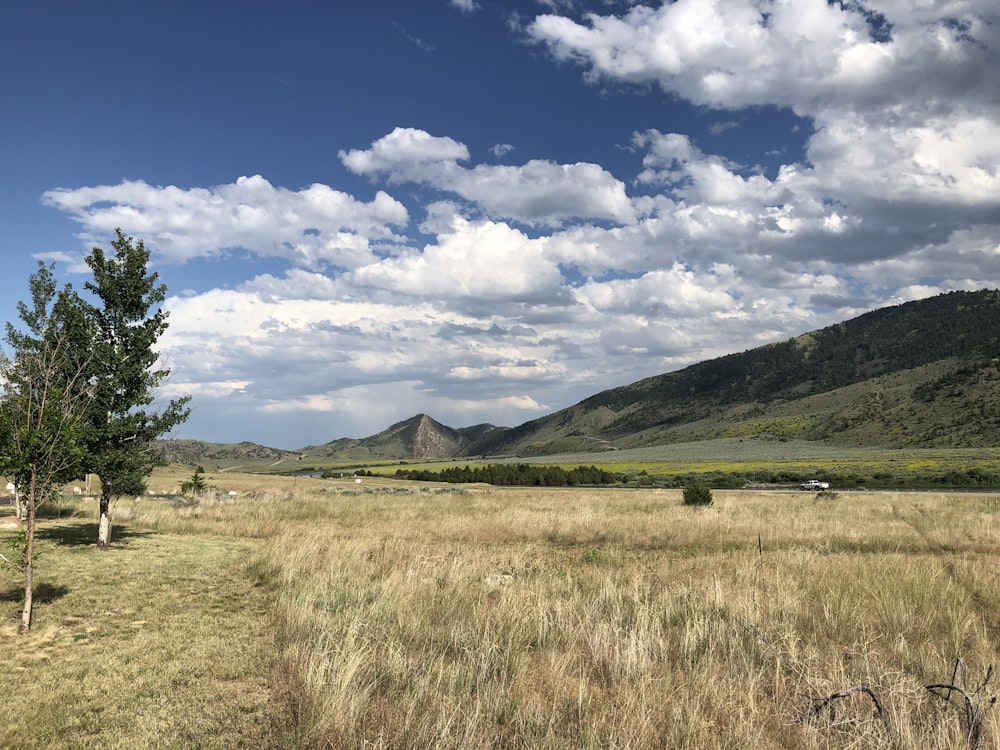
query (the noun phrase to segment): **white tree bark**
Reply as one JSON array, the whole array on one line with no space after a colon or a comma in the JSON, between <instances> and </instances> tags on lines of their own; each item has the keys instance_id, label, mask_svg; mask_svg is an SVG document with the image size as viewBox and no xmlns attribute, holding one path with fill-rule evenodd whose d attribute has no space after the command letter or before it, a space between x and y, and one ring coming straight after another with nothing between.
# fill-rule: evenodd
<instances>
[{"instance_id":1,"label":"white tree bark","mask_svg":"<svg viewBox=\"0 0 1000 750\"><path fill-rule=\"evenodd\" d=\"M100 518L98 541L97 546L101 548L109 547L111 543L111 539L112 527L109 512L102 512Z\"/></svg>"}]
</instances>

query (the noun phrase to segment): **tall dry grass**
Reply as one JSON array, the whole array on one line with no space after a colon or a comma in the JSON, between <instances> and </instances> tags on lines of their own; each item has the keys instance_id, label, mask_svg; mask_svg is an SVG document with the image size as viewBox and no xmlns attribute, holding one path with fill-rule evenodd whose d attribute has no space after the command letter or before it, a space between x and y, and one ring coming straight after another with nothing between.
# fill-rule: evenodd
<instances>
[{"instance_id":1,"label":"tall dry grass","mask_svg":"<svg viewBox=\"0 0 1000 750\"><path fill-rule=\"evenodd\" d=\"M967 747L1000 748L1000 726L987 703L995 685L973 693L997 659L1000 596L996 497L870 493L823 501L806 494L716 492L716 505L705 510L681 507L679 491L505 490L442 495L328 495L316 501L324 511L275 535L253 565L259 575L273 582L278 592L280 689L295 740L302 747L356 748L581 747L652 748L904 748ZM956 681L980 712L972 715L957 691L949 704L925 686Z\"/></svg>"},{"instance_id":2,"label":"tall dry grass","mask_svg":"<svg viewBox=\"0 0 1000 750\"><path fill-rule=\"evenodd\" d=\"M259 684L262 663L271 668L267 738L286 748L972 748L1000 750L995 683L986 679L1000 652L1000 494L859 493L818 500L812 493L716 492L712 508L683 507L680 491L438 489L367 480L364 486L315 482L275 490L125 501L114 509L117 527L128 532L124 548L143 555L142 573L161 590L184 589L195 603L213 570L227 571L235 602L252 601L261 611L228 613L217 595L205 599L205 613L240 627L273 630L274 638L243 638L239 663L248 684ZM106 590L96 564L78 546L46 550L72 583L73 592L46 605L49 618ZM128 666L138 674L204 670L205 664L182 667L129 641ZM137 577L131 599L113 605L141 611L145 629L172 615ZM187 630L184 649L198 650L220 626ZM181 705L183 696L156 682L156 706ZM201 740L220 747L254 732L232 718L236 734ZM213 715L211 689L198 690L201 715ZM194 581L190 573L198 555L216 561ZM71 575L82 564L94 565L93 583ZM137 565L122 554L122 575L136 575ZM162 626L164 649L176 628ZM92 734L86 746L100 746L103 734ZM951 691L926 689L938 683L956 685ZM112 608L95 597L93 609Z\"/></svg>"}]
</instances>

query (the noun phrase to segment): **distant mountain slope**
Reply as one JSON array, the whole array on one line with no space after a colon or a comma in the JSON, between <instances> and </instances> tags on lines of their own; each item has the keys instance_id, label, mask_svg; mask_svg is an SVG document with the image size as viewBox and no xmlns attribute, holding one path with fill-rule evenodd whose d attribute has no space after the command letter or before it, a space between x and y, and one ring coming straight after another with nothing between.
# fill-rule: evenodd
<instances>
[{"instance_id":1,"label":"distant mountain slope","mask_svg":"<svg viewBox=\"0 0 1000 750\"><path fill-rule=\"evenodd\" d=\"M789 340L718 358L597 394L569 408L522 425L475 446L480 453L534 455L575 450L622 448L758 432L839 441L851 444L962 445L996 444L1000 431L996 420L1000 407L996 357L1000 354L1000 292L956 292L884 309Z\"/></svg>"},{"instance_id":2,"label":"distant mountain slope","mask_svg":"<svg viewBox=\"0 0 1000 750\"><path fill-rule=\"evenodd\" d=\"M423 413L395 424L378 434L365 438L342 438L317 446L309 446L293 451L274 449L253 443L223 444L192 440L171 439L155 441L154 447L167 462L194 465L202 464L218 466L272 466L286 461L290 466L309 459L368 460L419 459L448 458L465 454L471 446L496 433L508 429L486 424L457 429L445 426Z\"/></svg>"},{"instance_id":3,"label":"distant mountain slope","mask_svg":"<svg viewBox=\"0 0 1000 750\"><path fill-rule=\"evenodd\" d=\"M472 447L496 432L507 429L484 424L458 429L445 426L425 414L419 414L411 418L395 424L375 435L361 439L339 439L323 445L306 448L302 451L312 456L372 459L423 459L446 458L463 455Z\"/></svg>"},{"instance_id":4,"label":"distant mountain slope","mask_svg":"<svg viewBox=\"0 0 1000 750\"><path fill-rule=\"evenodd\" d=\"M194 465L205 463L219 462L223 463L242 462L249 464L273 462L295 458L298 454L294 452L270 448L250 442L244 442L232 444L224 444L186 439L169 439L154 441L154 447L167 463L189 464Z\"/></svg>"}]
</instances>

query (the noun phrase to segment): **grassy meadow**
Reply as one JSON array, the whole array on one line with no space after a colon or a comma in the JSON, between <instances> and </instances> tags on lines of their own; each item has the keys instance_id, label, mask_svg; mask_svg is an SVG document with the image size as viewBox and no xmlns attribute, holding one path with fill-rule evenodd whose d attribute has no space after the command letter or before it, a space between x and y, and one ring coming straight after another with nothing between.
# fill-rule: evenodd
<instances>
[{"instance_id":1,"label":"grassy meadow","mask_svg":"<svg viewBox=\"0 0 1000 750\"><path fill-rule=\"evenodd\" d=\"M368 477L363 482L208 473L214 491L196 499L162 496L123 501L116 506L114 547L97 552L95 501L70 498L49 507L41 523L34 625L30 636L17 637L18 579L0 572L0 682L9 719L0 726L0 748L976 748L1000 750L1000 718L993 705L1000 640L1000 493L844 492L831 496L779 491L717 491L711 508L684 508L679 490L511 489L408 484ZM187 477L176 471L155 474L150 489L165 492Z\"/></svg>"}]
</instances>

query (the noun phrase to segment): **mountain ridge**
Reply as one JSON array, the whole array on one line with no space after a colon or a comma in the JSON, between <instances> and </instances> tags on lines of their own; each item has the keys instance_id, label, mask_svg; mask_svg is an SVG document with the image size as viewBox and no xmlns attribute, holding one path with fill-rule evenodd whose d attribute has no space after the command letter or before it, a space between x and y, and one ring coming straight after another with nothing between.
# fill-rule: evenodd
<instances>
[{"instance_id":1,"label":"mountain ridge","mask_svg":"<svg viewBox=\"0 0 1000 750\"><path fill-rule=\"evenodd\" d=\"M462 455L494 430L503 429L487 423L463 428L453 428L442 424L426 414L420 413L408 419L395 423L381 432L366 438L340 438L318 446L308 446L298 452L317 457L431 459Z\"/></svg>"},{"instance_id":2,"label":"mountain ridge","mask_svg":"<svg viewBox=\"0 0 1000 750\"><path fill-rule=\"evenodd\" d=\"M420 413L365 439L342 438L280 454L345 459L436 459L497 455L537 456L571 452L594 452L745 435L771 435L860 446L973 447L1000 444L1000 290L974 292L953 292L874 311L791 339L704 361L594 394L571 406L514 427L482 424L464 428L450 427ZM240 443L236 448L250 454L252 444ZM262 456L273 450L259 447Z\"/></svg>"}]
</instances>

